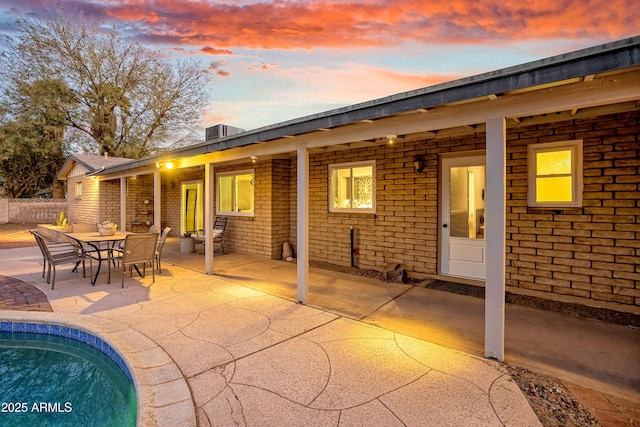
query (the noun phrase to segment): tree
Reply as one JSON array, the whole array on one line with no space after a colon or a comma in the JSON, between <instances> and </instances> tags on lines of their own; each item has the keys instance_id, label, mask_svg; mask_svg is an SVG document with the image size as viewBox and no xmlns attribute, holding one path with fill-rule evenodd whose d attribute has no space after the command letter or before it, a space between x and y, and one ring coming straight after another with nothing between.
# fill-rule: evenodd
<instances>
[{"instance_id":1,"label":"tree","mask_svg":"<svg viewBox=\"0 0 640 427\"><path fill-rule=\"evenodd\" d=\"M24 120L13 122L5 122L0 128L0 166L2 187L6 195L12 198L29 197L47 195L50 191L54 177L61 163L62 153L53 150L43 137L45 130L41 122Z\"/></svg>"},{"instance_id":2,"label":"tree","mask_svg":"<svg viewBox=\"0 0 640 427\"><path fill-rule=\"evenodd\" d=\"M83 136L83 142L100 153L120 157L139 158L167 146L191 133L206 103L205 86L207 79L206 73L195 62L188 60L170 63L166 57L148 50L138 43L126 43L114 32L104 34L70 22L61 20L53 23L43 23L21 19L17 24L20 31L18 37L7 37L2 53L3 60L12 65L0 67L0 76L8 83L4 93L4 101L16 112L24 111L28 103L38 102L29 96L31 88L54 80L61 91L64 87L64 102L56 102L55 112L63 112L64 126L74 128Z\"/></svg>"}]
</instances>

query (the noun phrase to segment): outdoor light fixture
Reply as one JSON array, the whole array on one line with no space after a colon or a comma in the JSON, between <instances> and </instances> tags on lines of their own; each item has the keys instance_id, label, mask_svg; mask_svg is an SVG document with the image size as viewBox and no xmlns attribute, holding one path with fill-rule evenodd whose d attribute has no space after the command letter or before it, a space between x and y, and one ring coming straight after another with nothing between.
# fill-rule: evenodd
<instances>
[{"instance_id":1,"label":"outdoor light fixture","mask_svg":"<svg viewBox=\"0 0 640 427\"><path fill-rule=\"evenodd\" d=\"M391 135L387 135L388 144L392 145L395 141L397 139L397 135L393 134L389 134Z\"/></svg>"},{"instance_id":2,"label":"outdoor light fixture","mask_svg":"<svg viewBox=\"0 0 640 427\"><path fill-rule=\"evenodd\" d=\"M418 155L416 155L413 161L415 172L420 173L426 167L426 163L423 157Z\"/></svg>"},{"instance_id":3,"label":"outdoor light fixture","mask_svg":"<svg viewBox=\"0 0 640 427\"><path fill-rule=\"evenodd\" d=\"M255 164L258 158L257 156L251 156L252 163L254 163Z\"/></svg>"},{"instance_id":4,"label":"outdoor light fixture","mask_svg":"<svg viewBox=\"0 0 640 427\"><path fill-rule=\"evenodd\" d=\"M167 169L172 169L174 166L172 162L170 161L166 162L156 162L156 168L160 169L161 168L164 166Z\"/></svg>"}]
</instances>

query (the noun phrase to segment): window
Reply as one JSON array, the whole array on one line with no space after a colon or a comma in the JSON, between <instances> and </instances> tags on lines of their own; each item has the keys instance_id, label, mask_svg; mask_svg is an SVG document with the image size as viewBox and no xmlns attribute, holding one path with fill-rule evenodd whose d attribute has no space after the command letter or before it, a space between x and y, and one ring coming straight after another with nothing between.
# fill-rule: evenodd
<instances>
[{"instance_id":1,"label":"window","mask_svg":"<svg viewBox=\"0 0 640 427\"><path fill-rule=\"evenodd\" d=\"M82 196L82 182L76 182L75 185L75 197L77 198L81 198Z\"/></svg>"},{"instance_id":2,"label":"window","mask_svg":"<svg viewBox=\"0 0 640 427\"><path fill-rule=\"evenodd\" d=\"M329 165L329 212L351 212L374 213L376 196L375 191L375 161L343 164Z\"/></svg>"},{"instance_id":3,"label":"window","mask_svg":"<svg viewBox=\"0 0 640 427\"><path fill-rule=\"evenodd\" d=\"M528 145L528 205L535 207L582 207L582 140L566 141Z\"/></svg>"},{"instance_id":4,"label":"window","mask_svg":"<svg viewBox=\"0 0 640 427\"><path fill-rule=\"evenodd\" d=\"M247 170L243 171L238 171L231 173L217 174L217 213L228 215L243 215L252 216L254 212L254 170Z\"/></svg>"}]
</instances>

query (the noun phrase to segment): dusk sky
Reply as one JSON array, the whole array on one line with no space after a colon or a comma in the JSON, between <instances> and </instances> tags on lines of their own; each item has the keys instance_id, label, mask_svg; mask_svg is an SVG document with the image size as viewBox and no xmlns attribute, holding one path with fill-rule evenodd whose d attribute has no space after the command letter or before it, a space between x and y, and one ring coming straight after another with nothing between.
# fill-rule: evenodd
<instances>
[{"instance_id":1,"label":"dusk sky","mask_svg":"<svg viewBox=\"0 0 640 427\"><path fill-rule=\"evenodd\" d=\"M113 28L125 39L138 41L150 48L174 56L196 56L211 75L209 107L203 118L202 128L222 122L249 130L298 117L527 62L636 35L640 26L640 2L636 0L401 0L302 1L158 0L0 0L0 33L13 31L17 18L48 20L58 15L74 21L82 20L90 27Z\"/></svg>"}]
</instances>

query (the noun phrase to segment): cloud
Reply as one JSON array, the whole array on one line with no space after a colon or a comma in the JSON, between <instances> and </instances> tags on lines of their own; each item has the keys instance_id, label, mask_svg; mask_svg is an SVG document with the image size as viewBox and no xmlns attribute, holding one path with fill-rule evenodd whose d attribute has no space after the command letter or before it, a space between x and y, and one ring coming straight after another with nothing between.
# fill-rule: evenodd
<instances>
[{"instance_id":1,"label":"cloud","mask_svg":"<svg viewBox=\"0 0 640 427\"><path fill-rule=\"evenodd\" d=\"M211 62L208 68L207 67L207 72L213 72L217 75L222 77L226 77L230 75L230 73L222 68L224 64L221 62Z\"/></svg>"},{"instance_id":2,"label":"cloud","mask_svg":"<svg viewBox=\"0 0 640 427\"><path fill-rule=\"evenodd\" d=\"M210 55L233 55L232 51L227 49L218 49L207 46L201 49L200 52Z\"/></svg>"},{"instance_id":3,"label":"cloud","mask_svg":"<svg viewBox=\"0 0 640 427\"><path fill-rule=\"evenodd\" d=\"M70 17L79 17L94 23L109 23L124 27L136 39L160 45L197 46L206 53L230 55L230 49L288 49L393 47L408 41L443 44L448 43L496 44L516 40L590 38L608 40L636 34L640 23L640 9L634 0L561 0L550 2L531 0L449 0L353 0L349 1L329 0L315 1L277 0L233 2L228 1L127 0L100 0L58 2L50 0L5 0L4 11L14 15L35 10L53 12Z\"/></svg>"}]
</instances>

